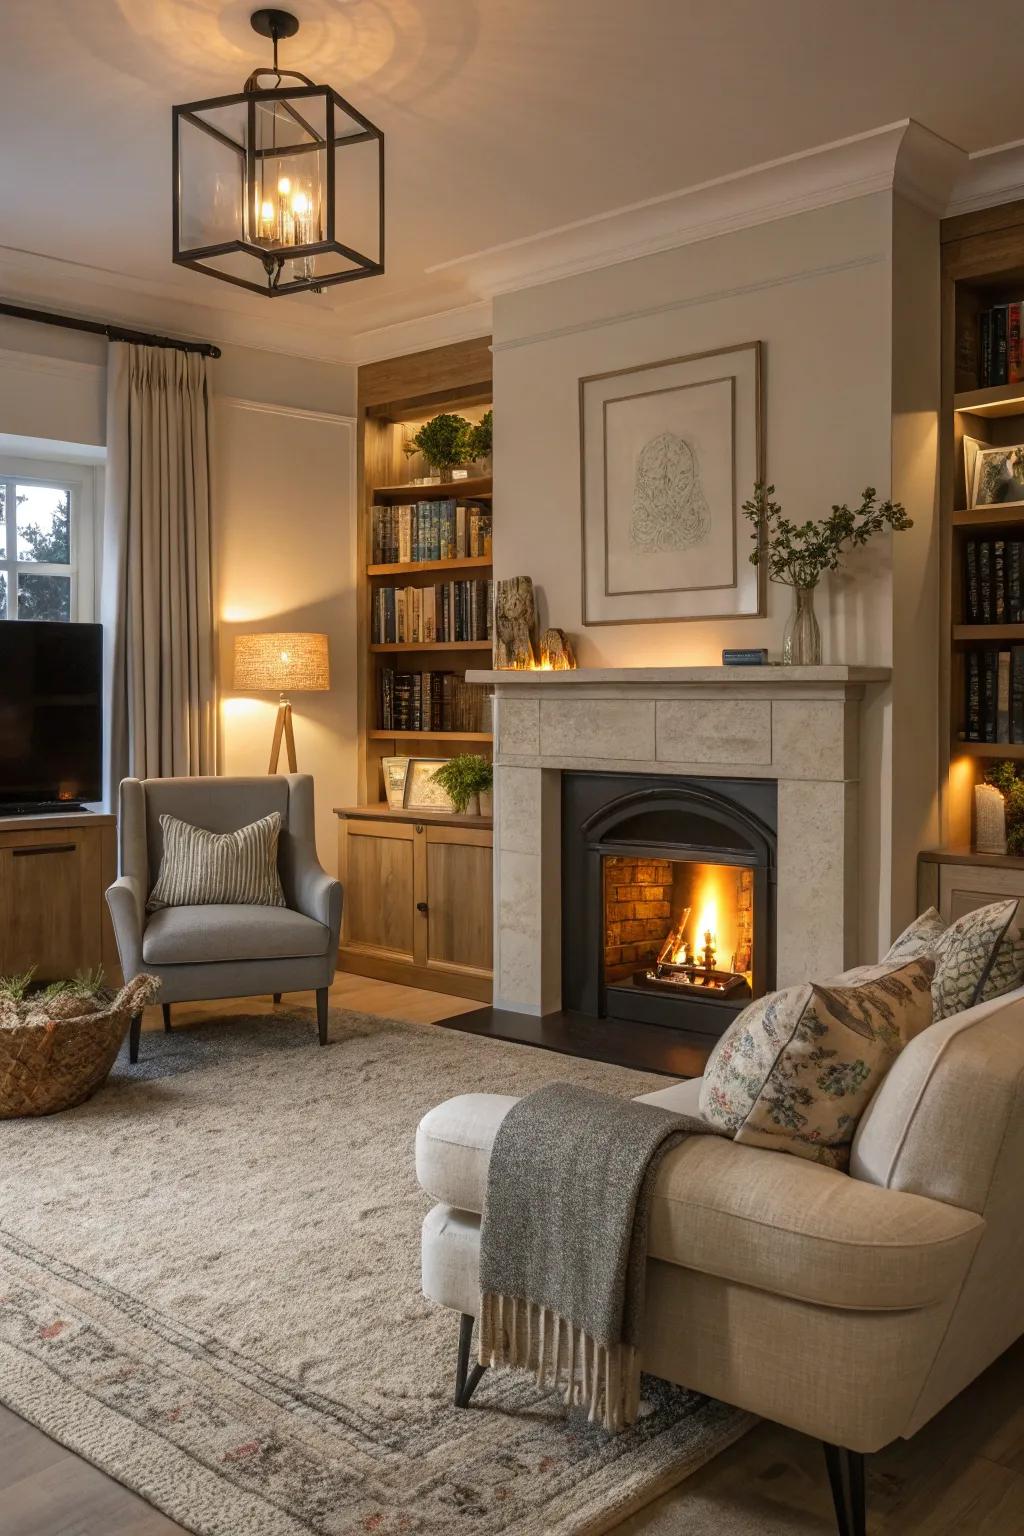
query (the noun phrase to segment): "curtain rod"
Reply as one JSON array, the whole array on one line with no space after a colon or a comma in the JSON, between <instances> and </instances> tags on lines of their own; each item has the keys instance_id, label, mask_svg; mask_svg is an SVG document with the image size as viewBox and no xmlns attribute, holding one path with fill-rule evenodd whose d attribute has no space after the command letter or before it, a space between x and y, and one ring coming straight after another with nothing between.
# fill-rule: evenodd
<instances>
[{"instance_id":1,"label":"curtain rod","mask_svg":"<svg viewBox=\"0 0 1024 1536\"><path fill-rule=\"evenodd\" d=\"M83 319L44 310L20 306L0 300L0 314L16 318L104 336L109 340L176 349L197 353L210 358L220 358L221 349L212 343L179 339L127 329L117 325Z\"/></svg>"}]
</instances>

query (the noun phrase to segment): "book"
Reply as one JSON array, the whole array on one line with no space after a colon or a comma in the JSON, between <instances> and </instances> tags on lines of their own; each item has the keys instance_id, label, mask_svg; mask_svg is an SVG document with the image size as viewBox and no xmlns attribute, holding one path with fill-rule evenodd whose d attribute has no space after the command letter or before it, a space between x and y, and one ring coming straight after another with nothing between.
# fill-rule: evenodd
<instances>
[{"instance_id":1,"label":"book","mask_svg":"<svg viewBox=\"0 0 1024 1536\"><path fill-rule=\"evenodd\" d=\"M980 654L976 649L966 653L965 664L965 736L968 741L978 741L982 740L981 727L981 681Z\"/></svg>"},{"instance_id":2,"label":"book","mask_svg":"<svg viewBox=\"0 0 1024 1536\"><path fill-rule=\"evenodd\" d=\"M1010 741L1014 743L1024 743L1024 644L1011 647L1010 688Z\"/></svg>"},{"instance_id":3,"label":"book","mask_svg":"<svg viewBox=\"0 0 1024 1536\"><path fill-rule=\"evenodd\" d=\"M993 588L992 575L993 553L991 541L983 540L978 543L979 621L983 623L993 623Z\"/></svg>"},{"instance_id":4,"label":"book","mask_svg":"<svg viewBox=\"0 0 1024 1536\"><path fill-rule=\"evenodd\" d=\"M1015 301L1007 305L1007 382L1021 382L1024 378L1024 346L1022 346L1021 323L1021 301Z\"/></svg>"},{"instance_id":5,"label":"book","mask_svg":"<svg viewBox=\"0 0 1024 1536\"><path fill-rule=\"evenodd\" d=\"M994 622L1003 623L1006 617L1005 550L1005 541L1000 539L993 541L992 574L993 591L992 598L992 610Z\"/></svg>"},{"instance_id":6,"label":"book","mask_svg":"<svg viewBox=\"0 0 1024 1536\"><path fill-rule=\"evenodd\" d=\"M768 653L766 648L725 648L722 652L722 665L729 666L764 665L768 660Z\"/></svg>"},{"instance_id":7,"label":"book","mask_svg":"<svg viewBox=\"0 0 1024 1536\"><path fill-rule=\"evenodd\" d=\"M1007 383L1007 305L1000 305L993 310L993 339L992 348L993 354L991 383L994 387Z\"/></svg>"},{"instance_id":8,"label":"book","mask_svg":"<svg viewBox=\"0 0 1024 1536\"><path fill-rule=\"evenodd\" d=\"M997 736L998 650L987 649L982 652L981 673L981 739L985 742L996 742Z\"/></svg>"},{"instance_id":9,"label":"book","mask_svg":"<svg viewBox=\"0 0 1024 1536\"><path fill-rule=\"evenodd\" d=\"M1000 743L1009 743L1011 739L1010 733L1011 685L1010 677L1011 667L1011 655L1009 650L1002 650L997 653L996 716L996 741Z\"/></svg>"},{"instance_id":10,"label":"book","mask_svg":"<svg viewBox=\"0 0 1024 1536\"><path fill-rule=\"evenodd\" d=\"M1024 542L1017 540L1008 540L1006 546L1006 622L1017 623L1024 621Z\"/></svg>"},{"instance_id":11,"label":"book","mask_svg":"<svg viewBox=\"0 0 1024 1536\"><path fill-rule=\"evenodd\" d=\"M979 379L980 387L985 388L991 386L992 352L992 313L989 309L981 313L979 324Z\"/></svg>"},{"instance_id":12,"label":"book","mask_svg":"<svg viewBox=\"0 0 1024 1536\"><path fill-rule=\"evenodd\" d=\"M979 585L978 562L978 541L970 538L965 544L964 574L965 578L964 603L965 623L979 623Z\"/></svg>"}]
</instances>

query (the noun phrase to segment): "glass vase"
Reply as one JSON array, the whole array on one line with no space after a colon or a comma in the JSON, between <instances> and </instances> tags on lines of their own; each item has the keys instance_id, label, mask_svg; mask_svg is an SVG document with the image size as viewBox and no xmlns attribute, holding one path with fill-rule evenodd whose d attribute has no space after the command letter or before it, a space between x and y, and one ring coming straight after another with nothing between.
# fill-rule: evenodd
<instances>
[{"instance_id":1,"label":"glass vase","mask_svg":"<svg viewBox=\"0 0 1024 1536\"><path fill-rule=\"evenodd\" d=\"M820 665L822 658L821 634L814 608L815 586L805 587L793 587L794 605L784 631L783 642L783 663L787 665L808 666Z\"/></svg>"}]
</instances>

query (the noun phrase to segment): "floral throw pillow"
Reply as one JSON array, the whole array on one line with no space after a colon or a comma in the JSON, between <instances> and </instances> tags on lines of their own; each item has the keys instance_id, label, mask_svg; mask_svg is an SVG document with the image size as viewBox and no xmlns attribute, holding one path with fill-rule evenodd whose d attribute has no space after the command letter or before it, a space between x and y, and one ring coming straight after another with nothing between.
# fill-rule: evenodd
<instances>
[{"instance_id":1,"label":"floral throw pillow","mask_svg":"<svg viewBox=\"0 0 1024 1536\"><path fill-rule=\"evenodd\" d=\"M924 954L858 982L842 985L802 984L754 1001L734 1022L713 1051L706 1068L699 1101L701 1114L710 1124L731 1132L737 1142L788 1152L843 1169L848 1165L851 1144L860 1116L903 1047L932 1022L932 957Z\"/></svg>"},{"instance_id":2,"label":"floral throw pillow","mask_svg":"<svg viewBox=\"0 0 1024 1536\"><path fill-rule=\"evenodd\" d=\"M898 937L885 956L885 963L927 954L935 956L936 966L932 989L935 1020L941 1020L985 1000L999 996L1024 983L1024 937L1010 931L1020 905L1015 898L973 909L948 926L933 907L920 916Z\"/></svg>"}]
</instances>

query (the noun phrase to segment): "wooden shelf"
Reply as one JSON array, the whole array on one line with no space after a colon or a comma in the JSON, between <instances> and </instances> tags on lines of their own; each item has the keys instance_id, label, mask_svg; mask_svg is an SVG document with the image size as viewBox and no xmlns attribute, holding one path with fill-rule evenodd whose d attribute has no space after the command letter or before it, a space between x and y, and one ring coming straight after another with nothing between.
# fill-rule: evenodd
<instances>
[{"instance_id":1,"label":"wooden shelf","mask_svg":"<svg viewBox=\"0 0 1024 1536\"><path fill-rule=\"evenodd\" d=\"M492 559L490 555L475 557L460 557L452 559L371 564L366 567L367 575L371 577L422 574L462 570L489 570L492 566Z\"/></svg>"},{"instance_id":2,"label":"wooden shelf","mask_svg":"<svg viewBox=\"0 0 1024 1536\"><path fill-rule=\"evenodd\" d=\"M961 624L953 627L953 640L959 642L975 642L1016 641L1024 644L1024 623L1011 624Z\"/></svg>"},{"instance_id":3,"label":"wooden shelf","mask_svg":"<svg viewBox=\"0 0 1024 1536\"><path fill-rule=\"evenodd\" d=\"M954 411L992 418L1013 415L1024 415L1024 381L977 390L961 392L954 395L953 405Z\"/></svg>"},{"instance_id":4,"label":"wooden shelf","mask_svg":"<svg viewBox=\"0 0 1024 1536\"><path fill-rule=\"evenodd\" d=\"M1024 759L1024 744L965 741L956 740L952 745L951 756L963 755L973 757L1016 759Z\"/></svg>"},{"instance_id":5,"label":"wooden shelf","mask_svg":"<svg viewBox=\"0 0 1024 1536\"><path fill-rule=\"evenodd\" d=\"M334 815L344 819L369 820L387 820L404 823L419 822L440 825L492 829L494 819L490 816L462 814L450 812L400 808L394 810L384 802L352 807L334 807Z\"/></svg>"},{"instance_id":6,"label":"wooden shelf","mask_svg":"<svg viewBox=\"0 0 1024 1536\"><path fill-rule=\"evenodd\" d=\"M957 848L923 850L919 855L920 862L1024 870L1024 858L1007 854L985 854L966 848Z\"/></svg>"},{"instance_id":7,"label":"wooden shelf","mask_svg":"<svg viewBox=\"0 0 1024 1536\"><path fill-rule=\"evenodd\" d=\"M371 643L369 650L375 653L465 652L466 651L491 653L493 643L489 640L479 641L430 642Z\"/></svg>"},{"instance_id":8,"label":"wooden shelf","mask_svg":"<svg viewBox=\"0 0 1024 1536\"><path fill-rule=\"evenodd\" d=\"M371 739L382 740L447 740L492 742L492 732L434 731L417 731L374 728L369 730L367 734Z\"/></svg>"},{"instance_id":9,"label":"wooden shelf","mask_svg":"<svg viewBox=\"0 0 1024 1536\"><path fill-rule=\"evenodd\" d=\"M427 485L402 485L382 486L375 488L372 495L373 505L386 505L403 504L434 500L490 500L492 495L493 477L488 476Z\"/></svg>"},{"instance_id":10,"label":"wooden shelf","mask_svg":"<svg viewBox=\"0 0 1024 1536\"><path fill-rule=\"evenodd\" d=\"M1024 503L999 506L984 507L954 511L952 515L952 526L979 530L1015 525L1024 526Z\"/></svg>"}]
</instances>

